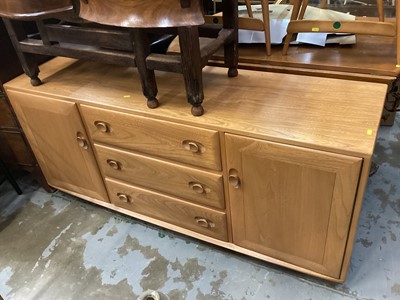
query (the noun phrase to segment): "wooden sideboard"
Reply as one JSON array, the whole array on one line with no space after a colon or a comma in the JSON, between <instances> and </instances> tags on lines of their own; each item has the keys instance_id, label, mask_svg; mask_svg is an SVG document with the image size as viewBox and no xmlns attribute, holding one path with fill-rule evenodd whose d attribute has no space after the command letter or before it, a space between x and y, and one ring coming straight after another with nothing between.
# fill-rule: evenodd
<instances>
[{"instance_id":1,"label":"wooden sideboard","mask_svg":"<svg viewBox=\"0 0 400 300\"><path fill-rule=\"evenodd\" d=\"M48 185L29 146L14 114L4 91L3 84L22 73L22 68L9 38L6 30L2 21L0 21L0 109L0 156L7 166L16 169L27 171L34 175L35 179L48 191L52 190ZM31 33L36 31L33 23L26 23L26 30ZM38 61L42 62L49 59L48 57L38 57Z\"/></svg>"},{"instance_id":2,"label":"wooden sideboard","mask_svg":"<svg viewBox=\"0 0 400 300\"><path fill-rule=\"evenodd\" d=\"M237 78L227 78L225 68L205 67L204 80L207 109L202 117L193 117L187 109L184 84L179 75L158 72L160 108L150 110L143 99L139 79L135 69L62 58L57 58L41 66L42 86L32 87L27 76L20 76L5 85L6 91L48 182L52 186L97 204L190 236L273 263L332 281L344 281L348 268L360 210L387 88L385 84L242 70Z\"/></svg>"}]
</instances>

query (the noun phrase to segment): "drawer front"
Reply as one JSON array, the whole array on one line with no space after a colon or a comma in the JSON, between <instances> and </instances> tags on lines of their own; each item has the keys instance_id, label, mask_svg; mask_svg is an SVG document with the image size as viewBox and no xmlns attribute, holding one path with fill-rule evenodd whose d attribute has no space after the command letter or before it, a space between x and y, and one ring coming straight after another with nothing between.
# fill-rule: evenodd
<instances>
[{"instance_id":1,"label":"drawer front","mask_svg":"<svg viewBox=\"0 0 400 300\"><path fill-rule=\"evenodd\" d=\"M193 165L215 170L221 170L221 162L219 140L219 136L217 131L202 129L190 126L182 125L123 113L113 112L102 109L81 105L81 110L90 134L93 141L116 146L123 148L153 155Z\"/></svg>"},{"instance_id":2,"label":"drawer front","mask_svg":"<svg viewBox=\"0 0 400 300\"><path fill-rule=\"evenodd\" d=\"M110 179L106 179L106 184L111 201L115 205L132 211L144 215L163 221L221 240L227 241L227 227L226 214L222 212L217 211L197 205L193 204L171 197L119 182Z\"/></svg>"},{"instance_id":3,"label":"drawer front","mask_svg":"<svg viewBox=\"0 0 400 300\"><path fill-rule=\"evenodd\" d=\"M95 144L95 148L98 156L100 166L105 176L119 179L135 185L146 187L150 189L159 191L201 204L223 209L225 208L222 175L196 169L156 159L133 153Z\"/></svg>"}]
</instances>

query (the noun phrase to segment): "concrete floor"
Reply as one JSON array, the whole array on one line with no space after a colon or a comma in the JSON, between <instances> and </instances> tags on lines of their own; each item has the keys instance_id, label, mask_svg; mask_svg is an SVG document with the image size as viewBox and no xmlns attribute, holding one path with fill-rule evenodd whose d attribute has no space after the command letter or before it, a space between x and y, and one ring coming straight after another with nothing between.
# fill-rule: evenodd
<instances>
[{"instance_id":1,"label":"concrete floor","mask_svg":"<svg viewBox=\"0 0 400 300\"><path fill-rule=\"evenodd\" d=\"M362 210L348 277L344 284L334 284L279 267L198 241L130 218L91 204L60 192L48 194L35 183L28 174L17 178L25 194L18 197L7 182L0 185L0 294L5 299L136 299L144 290L151 289L161 291L172 299L325 299L400 299L400 116L398 116L394 127L381 127L374 159L380 166L379 170L369 181Z\"/></svg>"}]
</instances>

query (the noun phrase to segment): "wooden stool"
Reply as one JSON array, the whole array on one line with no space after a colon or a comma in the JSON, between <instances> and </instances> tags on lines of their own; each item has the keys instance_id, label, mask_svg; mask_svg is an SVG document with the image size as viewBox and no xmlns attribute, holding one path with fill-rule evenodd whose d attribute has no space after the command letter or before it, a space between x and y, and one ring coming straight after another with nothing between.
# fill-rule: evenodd
<instances>
[{"instance_id":1,"label":"wooden stool","mask_svg":"<svg viewBox=\"0 0 400 300\"><path fill-rule=\"evenodd\" d=\"M212 54L223 46L225 55L225 63L228 68L228 76L232 77L237 76L238 51L237 46L238 33L237 28L238 5L237 0L223 0L222 4L223 12L223 24L222 29L210 25L203 27L199 26L205 23L200 0L158 0L146 1L134 0L130 1L116 0L79 0L79 16L84 19L106 25L133 28L134 50L136 63L141 79L143 92L147 100L148 108L156 108L159 104L157 98L157 87L154 70L158 70L182 73L184 78L188 102L192 105L191 113L195 116L199 116L203 114L202 102L204 98L202 78L202 69L207 63ZM174 29L179 36L180 48L180 56L157 54L151 54L147 35L149 30L167 28ZM201 34L215 38L213 42L200 50L199 38Z\"/></svg>"},{"instance_id":2,"label":"wooden stool","mask_svg":"<svg viewBox=\"0 0 400 300\"><path fill-rule=\"evenodd\" d=\"M0 13L24 71L31 79L31 85L36 86L42 83L38 76L39 70L35 54L54 56L62 56L80 59L93 60L113 64L136 67L134 51L133 32L125 28L107 27L80 19L74 9L72 0L44 0L40 1L20 0L9 1L5 0L0 0ZM152 46L156 46L168 39L171 35L151 35L149 41ZM27 33L24 27L24 21L35 21L39 32L33 35Z\"/></svg>"}]
</instances>

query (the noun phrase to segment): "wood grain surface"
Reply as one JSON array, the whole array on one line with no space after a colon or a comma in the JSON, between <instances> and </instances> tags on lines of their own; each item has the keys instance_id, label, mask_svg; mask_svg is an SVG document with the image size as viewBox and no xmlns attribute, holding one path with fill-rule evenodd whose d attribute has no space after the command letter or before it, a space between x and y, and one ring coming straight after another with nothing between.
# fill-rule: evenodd
<instances>
[{"instance_id":1,"label":"wood grain surface","mask_svg":"<svg viewBox=\"0 0 400 300\"><path fill-rule=\"evenodd\" d=\"M189 7L182 7L180 0L157 0L147 1L135 0L131 1L121 0L93 0L85 1L81 0L79 16L90 21L102 24L125 27L141 28L160 27L195 26L205 23L202 12L200 0L193 0L187 1L190 3Z\"/></svg>"},{"instance_id":2,"label":"wood grain surface","mask_svg":"<svg viewBox=\"0 0 400 300\"><path fill-rule=\"evenodd\" d=\"M120 150L95 144L98 161L104 175L107 177L115 178L130 183L141 186L195 202L199 204L206 205L221 209L225 209L225 205L222 180L222 174L218 174L204 171L186 166L168 162L130 152ZM113 169L108 163L109 160L116 161L119 165L120 169ZM197 184L195 188L192 188L193 184Z\"/></svg>"},{"instance_id":3,"label":"wood grain surface","mask_svg":"<svg viewBox=\"0 0 400 300\"><path fill-rule=\"evenodd\" d=\"M23 75L6 84L6 90L22 90L37 94L53 95L57 98L66 99L73 99L80 103L123 112L130 112L157 120L165 120L188 125L199 126L213 130L223 130L227 132L310 148L363 157L368 157L372 155L387 87L383 84L362 82L316 77L242 70L237 78L227 78L225 69L216 67L205 67L203 76L206 99L204 103L206 111L203 116L196 118L187 110L185 90L183 80L179 74L157 72L159 93L160 107L152 110L148 109L143 97L137 71L133 68L110 67L109 65L90 62L83 62L65 58L58 58L41 66L41 76L46 84L36 87L30 86L29 79Z\"/></svg>"},{"instance_id":4,"label":"wood grain surface","mask_svg":"<svg viewBox=\"0 0 400 300\"><path fill-rule=\"evenodd\" d=\"M120 207L145 215L180 226L223 241L227 241L227 236L226 217L225 213L200 206L171 197L134 186L106 178L106 184L111 198L111 202ZM133 200L126 202L121 201L118 196L119 193L123 193ZM198 219L203 219L211 224L207 227L199 225Z\"/></svg>"},{"instance_id":5,"label":"wood grain surface","mask_svg":"<svg viewBox=\"0 0 400 300\"><path fill-rule=\"evenodd\" d=\"M39 1L15 0L10 1L4 0L0 0L0 17L5 17L13 19L32 19L44 17L49 17L53 14L55 14L67 11L72 11L72 0L43 0Z\"/></svg>"},{"instance_id":6,"label":"wood grain surface","mask_svg":"<svg viewBox=\"0 0 400 300\"><path fill-rule=\"evenodd\" d=\"M233 242L238 245L330 276L339 277L349 229L362 161L362 159L283 145L231 135L226 135L227 165L230 175L233 169L240 182L239 186L229 185L233 234Z\"/></svg>"},{"instance_id":7,"label":"wood grain surface","mask_svg":"<svg viewBox=\"0 0 400 300\"><path fill-rule=\"evenodd\" d=\"M82 105L81 110L89 131L90 136L94 141L123 148L157 156L180 162L215 170L221 170L219 139L218 133L216 131L199 128L157 120L151 120L138 116L112 112L105 110ZM109 132L104 133L96 127L95 123L101 121L109 125ZM185 145L189 143L193 143L199 146L198 151L191 149ZM126 98L128 103L131 98ZM181 104L185 106L186 102Z\"/></svg>"},{"instance_id":8,"label":"wood grain surface","mask_svg":"<svg viewBox=\"0 0 400 300\"><path fill-rule=\"evenodd\" d=\"M53 101L47 97L37 96L16 92L9 93L13 107L29 142L49 185L61 188L104 201L109 201L104 186L93 152L88 140L86 140L87 146L86 148L81 147L77 141L77 134L81 135L85 140L85 131L75 103L64 101Z\"/></svg>"}]
</instances>

